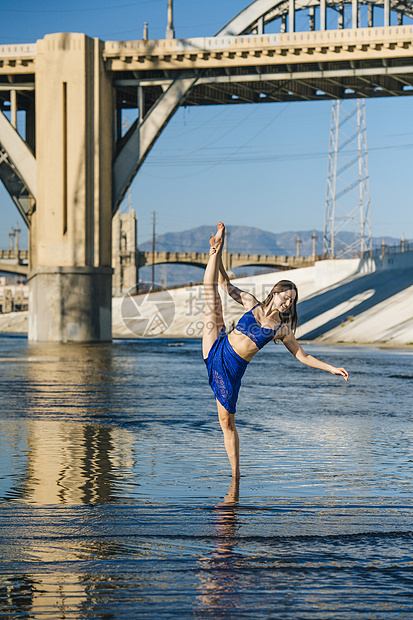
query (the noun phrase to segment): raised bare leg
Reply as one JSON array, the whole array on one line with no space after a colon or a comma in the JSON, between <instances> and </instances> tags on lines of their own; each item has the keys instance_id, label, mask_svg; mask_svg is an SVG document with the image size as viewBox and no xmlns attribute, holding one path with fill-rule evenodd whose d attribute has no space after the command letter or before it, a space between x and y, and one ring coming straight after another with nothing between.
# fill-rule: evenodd
<instances>
[{"instance_id":1,"label":"raised bare leg","mask_svg":"<svg viewBox=\"0 0 413 620\"><path fill-rule=\"evenodd\" d=\"M225 228L224 224L220 221L219 220L217 227L217 232L214 236L210 238L210 246L213 247L217 246L219 244L223 243L224 238L225 234Z\"/></svg>"},{"instance_id":2,"label":"raised bare leg","mask_svg":"<svg viewBox=\"0 0 413 620\"><path fill-rule=\"evenodd\" d=\"M203 328L203 338L202 343L204 360L206 359L212 346L219 334L224 324L221 300L218 289L218 275L225 232L225 226L220 222L218 226L217 234L209 241L214 243L210 250L210 254L204 277L204 288L206 300L206 304Z\"/></svg>"},{"instance_id":3,"label":"raised bare leg","mask_svg":"<svg viewBox=\"0 0 413 620\"><path fill-rule=\"evenodd\" d=\"M223 290L227 291L228 285L230 281L229 282L229 277L226 271L222 261L222 253L221 253L219 261L218 275L218 279L220 286Z\"/></svg>"},{"instance_id":4,"label":"raised bare leg","mask_svg":"<svg viewBox=\"0 0 413 620\"><path fill-rule=\"evenodd\" d=\"M225 448L230 462L232 473L232 477L238 480L240 476L239 459L239 438L235 423L235 415L228 412L218 400L217 401L218 415L222 431L223 431Z\"/></svg>"}]
</instances>

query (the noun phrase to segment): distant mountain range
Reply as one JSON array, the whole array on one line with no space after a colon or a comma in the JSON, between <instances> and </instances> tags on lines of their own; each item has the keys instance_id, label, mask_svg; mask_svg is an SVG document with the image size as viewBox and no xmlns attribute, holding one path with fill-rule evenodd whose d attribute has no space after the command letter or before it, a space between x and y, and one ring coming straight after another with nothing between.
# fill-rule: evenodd
<instances>
[{"instance_id":1,"label":"distant mountain range","mask_svg":"<svg viewBox=\"0 0 413 620\"><path fill-rule=\"evenodd\" d=\"M300 248L301 255L308 256L312 254L312 239L313 231L290 231L279 233L273 233L253 227L239 226L227 226L228 246L228 251L233 252L284 255L295 255L297 234L302 241ZM196 251L203 252L208 251L210 236L215 233L216 227L204 225L199 227L181 232L170 232L156 237L156 251ZM316 245L316 254L321 254L323 250L323 231L315 231L317 236ZM143 251L149 251L152 247L152 240L140 244L139 249ZM385 237L385 243L391 245L399 243L400 239ZM375 237L373 241L373 247L379 247L382 241L383 237ZM347 242L355 236L350 233L342 233L343 237Z\"/></svg>"},{"instance_id":2,"label":"distant mountain range","mask_svg":"<svg viewBox=\"0 0 413 620\"><path fill-rule=\"evenodd\" d=\"M300 255L305 256L311 255L313 250L313 231L288 231L280 233L273 233L252 227L229 225L226 230L228 235L227 246L229 252L240 253L282 255L296 255L296 240L298 234L302 241L300 245ZM170 232L156 237L156 251L208 252L209 247L209 239L216 229L214 225L206 225L181 232ZM203 269L182 265L160 265L155 268L156 282L168 286L200 281L203 276ZM235 270L236 275L253 275L268 270L268 268L248 267ZM315 231L317 236L316 243L316 254L323 254L323 231ZM145 282L150 280L151 274L151 267L141 268L139 277ZM149 252L152 248L152 240L139 244L139 250ZM387 245L395 245L400 243L400 239L386 236L384 240ZM350 243L354 236L351 232L342 233L345 243ZM373 242L373 247L379 247L384 237L374 237Z\"/></svg>"}]
</instances>

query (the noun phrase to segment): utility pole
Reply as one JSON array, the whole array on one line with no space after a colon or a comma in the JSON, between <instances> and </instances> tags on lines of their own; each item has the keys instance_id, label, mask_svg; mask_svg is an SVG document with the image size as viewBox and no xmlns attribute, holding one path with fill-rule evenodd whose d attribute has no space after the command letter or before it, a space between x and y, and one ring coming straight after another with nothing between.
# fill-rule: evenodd
<instances>
[{"instance_id":1,"label":"utility pole","mask_svg":"<svg viewBox=\"0 0 413 620\"><path fill-rule=\"evenodd\" d=\"M154 289L155 279L155 248L156 226L156 211L153 211L152 215L153 215L152 239L152 274L151 291L155 290Z\"/></svg>"},{"instance_id":2,"label":"utility pole","mask_svg":"<svg viewBox=\"0 0 413 620\"><path fill-rule=\"evenodd\" d=\"M14 242L15 234L14 229L12 226L11 231L9 234L10 242L10 251L13 251L14 249Z\"/></svg>"},{"instance_id":3,"label":"utility pole","mask_svg":"<svg viewBox=\"0 0 413 620\"><path fill-rule=\"evenodd\" d=\"M300 234L297 234L296 243L296 257L299 258L300 256L300 246L302 242L302 240L299 235Z\"/></svg>"},{"instance_id":4,"label":"utility pole","mask_svg":"<svg viewBox=\"0 0 413 620\"><path fill-rule=\"evenodd\" d=\"M312 253L313 260L315 261L316 257L316 241L318 238L317 234L315 229L313 229L313 233L311 238L313 242Z\"/></svg>"},{"instance_id":5,"label":"utility pole","mask_svg":"<svg viewBox=\"0 0 413 620\"><path fill-rule=\"evenodd\" d=\"M15 236L15 248L18 254L19 250L19 234L21 231L21 230L18 225L18 221L14 230Z\"/></svg>"}]
</instances>

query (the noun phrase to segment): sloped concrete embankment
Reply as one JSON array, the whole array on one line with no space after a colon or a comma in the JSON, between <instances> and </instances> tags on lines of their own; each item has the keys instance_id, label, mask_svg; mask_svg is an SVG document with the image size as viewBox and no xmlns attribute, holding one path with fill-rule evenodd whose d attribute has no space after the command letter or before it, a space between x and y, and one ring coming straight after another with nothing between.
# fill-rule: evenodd
<instances>
[{"instance_id":1,"label":"sloped concrete embankment","mask_svg":"<svg viewBox=\"0 0 413 620\"><path fill-rule=\"evenodd\" d=\"M300 318L302 325L299 334L301 338L330 344L339 343L358 343L391 346L413 346L413 252L406 252L361 261L355 274L304 299L300 306Z\"/></svg>"}]
</instances>

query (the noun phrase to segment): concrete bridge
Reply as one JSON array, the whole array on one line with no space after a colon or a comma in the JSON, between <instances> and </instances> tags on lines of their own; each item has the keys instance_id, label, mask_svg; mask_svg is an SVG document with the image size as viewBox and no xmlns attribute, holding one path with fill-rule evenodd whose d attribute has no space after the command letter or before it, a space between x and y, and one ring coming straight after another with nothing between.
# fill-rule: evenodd
<instances>
[{"instance_id":1,"label":"concrete bridge","mask_svg":"<svg viewBox=\"0 0 413 620\"><path fill-rule=\"evenodd\" d=\"M231 253L223 251L223 261L229 271L237 267L256 266L262 266L282 270L287 270L312 266L321 258L317 256L309 256L305 257L297 256L257 254L239 253ZM208 261L209 254L204 252L188 252L158 251L154 253L150 251L141 252L137 251L136 256L138 268L154 265L169 264L183 264L205 268ZM29 275L28 250L0 250L0 272L24 275ZM365 252L364 258L391 255L413 251L413 244L402 241L400 245L388 246L383 243L380 248Z\"/></svg>"},{"instance_id":2,"label":"concrete bridge","mask_svg":"<svg viewBox=\"0 0 413 620\"><path fill-rule=\"evenodd\" d=\"M282 270L289 269L299 268L313 265L316 259L313 257L298 257L283 255L249 254L243 253L233 253L223 252L223 258L224 262L228 269L247 266L264 266ZM160 251L155 253L148 251L146 252L137 252L137 267L165 264L185 264L205 268L208 261L209 254L197 252L184 252ZM28 275L29 271L28 264L28 250L0 250L0 271L8 273L23 275Z\"/></svg>"},{"instance_id":3,"label":"concrete bridge","mask_svg":"<svg viewBox=\"0 0 413 620\"><path fill-rule=\"evenodd\" d=\"M264 266L282 270L298 268L314 265L316 259L313 257L298 257L282 255L250 254L223 252L223 261L229 271L230 270L238 267L253 266ZM209 257L209 253L189 252L154 252L138 252L139 267L151 265L171 263L184 264L201 267L205 268Z\"/></svg>"},{"instance_id":4,"label":"concrete bridge","mask_svg":"<svg viewBox=\"0 0 413 620\"><path fill-rule=\"evenodd\" d=\"M0 250L0 272L10 273L20 275L28 275L28 250Z\"/></svg>"},{"instance_id":5,"label":"concrete bridge","mask_svg":"<svg viewBox=\"0 0 413 620\"><path fill-rule=\"evenodd\" d=\"M324 0L255 0L214 36L206 38L103 42L78 33L49 34L35 44L0 45L0 177L29 228L29 283L31 291L29 338L33 341L102 341L111 339L111 219L159 135L180 105L198 105L304 101L358 97L411 96L413 87L413 26L403 24L403 16L413 17L412 0L354 0L329 4ZM136 121L124 136L122 130L122 111L131 108L139 109ZM296 32L296 14L302 10L308 18L306 31ZM368 28L360 28L360 5L368 5ZM267 25L279 19L282 34L265 34ZM17 113L25 113L24 136L17 129ZM336 19L336 30L326 30L327 12ZM344 11L351 8L351 28L344 29ZM392 11L397 17L398 26L390 26Z\"/></svg>"}]
</instances>

